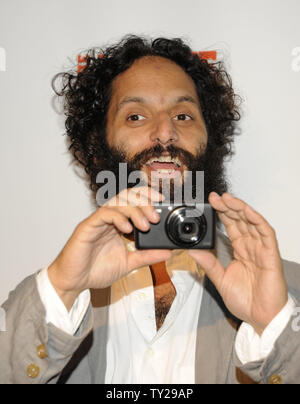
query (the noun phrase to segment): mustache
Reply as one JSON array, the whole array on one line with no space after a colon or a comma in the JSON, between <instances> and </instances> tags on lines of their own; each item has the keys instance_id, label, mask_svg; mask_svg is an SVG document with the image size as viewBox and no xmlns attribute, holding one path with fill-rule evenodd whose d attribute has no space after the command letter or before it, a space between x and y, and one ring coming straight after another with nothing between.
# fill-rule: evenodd
<instances>
[{"instance_id":1,"label":"mustache","mask_svg":"<svg viewBox=\"0 0 300 404\"><path fill-rule=\"evenodd\" d=\"M153 147L145 150L135 155L131 160L127 162L133 170L141 170L142 166L151 158L156 157L160 157L163 152L168 152L172 159L179 158L183 164L189 168L193 167L196 159L197 161L203 154L202 150L200 149L196 157L189 152L179 147L172 145L165 147L159 144L158 144Z\"/></svg>"}]
</instances>

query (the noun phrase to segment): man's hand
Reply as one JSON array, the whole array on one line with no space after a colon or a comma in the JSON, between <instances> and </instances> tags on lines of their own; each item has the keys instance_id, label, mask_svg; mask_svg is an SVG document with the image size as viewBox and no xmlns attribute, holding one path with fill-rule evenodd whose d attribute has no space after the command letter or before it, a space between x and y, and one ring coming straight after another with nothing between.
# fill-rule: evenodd
<instances>
[{"instance_id":1,"label":"man's hand","mask_svg":"<svg viewBox=\"0 0 300 404\"><path fill-rule=\"evenodd\" d=\"M68 310L71 308L78 295L85 289L93 288L97 289L106 288L122 277L135 269L170 259L171 251L163 250L151 250L128 252L120 235L132 233L133 227L129 220L141 231L146 231L151 227L149 222L158 223L160 218L151 202L161 201L163 197L160 193L147 187L141 187L138 194L132 190L126 190L122 192L78 225L73 234L57 258L49 268L48 273L49 278Z\"/></svg>"},{"instance_id":2,"label":"man's hand","mask_svg":"<svg viewBox=\"0 0 300 404\"><path fill-rule=\"evenodd\" d=\"M199 264L205 270L207 275L215 285L229 311L238 318L253 326L256 332L260 335L272 320L286 304L288 299L286 282L284 278L282 264L275 232L265 219L244 202L227 193L221 196L212 192L209 197L209 202L218 213L219 217L226 229L234 250L234 259L226 269L221 264L211 252L190 249L189 253Z\"/></svg>"}]
</instances>

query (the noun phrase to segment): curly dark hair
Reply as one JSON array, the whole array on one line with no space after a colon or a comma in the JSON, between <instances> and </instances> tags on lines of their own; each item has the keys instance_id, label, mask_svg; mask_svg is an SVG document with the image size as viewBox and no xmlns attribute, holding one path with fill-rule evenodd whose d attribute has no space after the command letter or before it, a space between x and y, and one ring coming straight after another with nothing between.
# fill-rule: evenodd
<instances>
[{"instance_id":1,"label":"curly dark hair","mask_svg":"<svg viewBox=\"0 0 300 404\"><path fill-rule=\"evenodd\" d=\"M233 154L232 144L235 132L235 124L240 118L238 102L239 98L234 92L231 79L221 62L209 63L191 50L191 49L181 38L169 39L164 38L150 39L133 35L127 35L120 42L104 49L94 48L86 51L86 66L81 72L75 71L57 74L53 80L53 88L57 95L64 97L64 109L66 117L66 133L69 137L70 148L75 158L84 168L90 179L90 186L93 191L97 190L96 178L99 171L99 159L109 150L106 141L106 133L107 113L111 97L113 80L121 73L127 70L137 59L147 56L160 56L171 60L181 67L192 79L196 88L208 134L207 154L209 157L206 162L209 166L210 184L219 177L219 184L217 192L222 193L227 190L226 180L220 182L220 178L223 174L225 158ZM59 89L56 87L59 79Z\"/></svg>"}]
</instances>

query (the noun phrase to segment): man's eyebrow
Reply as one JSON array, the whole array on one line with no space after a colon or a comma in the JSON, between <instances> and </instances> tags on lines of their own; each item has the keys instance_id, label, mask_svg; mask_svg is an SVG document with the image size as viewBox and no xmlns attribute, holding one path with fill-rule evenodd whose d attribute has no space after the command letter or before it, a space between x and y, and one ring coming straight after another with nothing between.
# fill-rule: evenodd
<instances>
[{"instance_id":1,"label":"man's eyebrow","mask_svg":"<svg viewBox=\"0 0 300 404\"><path fill-rule=\"evenodd\" d=\"M193 97L188 95L182 95L184 96L180 96L176 98L175 103L176 104L184 102L189 102L194 104L198 106L199 106L199 102Z\"/></svg>"},{"instance_id":2,"label":"man's eyebrow","mask_svg":"<svg viewBox=\"0 0 300 404\"><path fill-rule=\"evenodd\" d=\"M144 98L140 97L126 97L118 104L117 108L117 112L119 112L126 104L133 103L137 103L146 104L147 102L148 101ZM199 102L193 97L188 95L184 95L176 98L175 97L174 104L184 103L182 102L188 102L193 104L199 107Z\"/></svg>"},{"instance_id":3,"label":"man's eyebrow","mask_svg":"<svg viewBox=\"0 0 300 404\"><path fill-rule=\"evenodd\" d=\"M117 112L119 112L122 107L123 107L127 104L132 103L146 103L146 100L144 98L140 97L126 97L118 104L117 108Z\"/></svg>"}]
</instances>

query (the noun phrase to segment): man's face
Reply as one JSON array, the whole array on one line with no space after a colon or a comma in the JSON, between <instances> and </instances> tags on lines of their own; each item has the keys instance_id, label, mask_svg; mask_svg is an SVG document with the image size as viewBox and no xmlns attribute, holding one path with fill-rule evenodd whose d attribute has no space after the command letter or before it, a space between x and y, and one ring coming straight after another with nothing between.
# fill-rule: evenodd
<instances>
[{"instance_id":1,"label":"man's face","mask_svg":"<svg viewBox=\"0 0 300 404\"><path fill-rule=\"evenodd\" d=\"M207 143L207 132L194 83L190 77L175 63L162 57L145 57L136 61L128 70L117 76L112 85L112 95L107 116L106 140L110 149L114 150L115 155L123 155L131 168L146 173L149 182L151 178L182 178L184 170L192 170L199 165L199 158L204 154Z\"/></svg>"}]
</instances>

